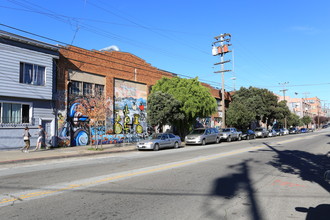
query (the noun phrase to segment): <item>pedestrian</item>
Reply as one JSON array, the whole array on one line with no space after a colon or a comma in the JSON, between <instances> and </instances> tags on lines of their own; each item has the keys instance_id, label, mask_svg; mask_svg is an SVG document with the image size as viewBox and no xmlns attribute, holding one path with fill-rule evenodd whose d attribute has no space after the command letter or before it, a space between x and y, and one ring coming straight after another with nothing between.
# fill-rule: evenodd
<instances>
[{"instance_id":1,"label":"pedestrian","mask_svg":"<svg viewBox=\"0 0 330 220\"><path fill-rule=\"evenodd\" d=\"M45 145L45 139L46 133L43 127L41 126L43 125L39 125L38 127L39 129L37 134L38 136L36 148L33 150L36 151L38 150L41 149L41 147Z\"/></svg>"},{"instance_id":2,"label":"pedestrian","mask_svg":"<svg viewBox=\"0 0 330 220\"><path fill-rule=\"evenodd\" d=\"M30 138L31 136L29 132L29 129L26 125L23 135L23 139L25 143L25 147L24 147L20 150L23 152L29 153L30 143Z\"/></svg>"}]
</instances>

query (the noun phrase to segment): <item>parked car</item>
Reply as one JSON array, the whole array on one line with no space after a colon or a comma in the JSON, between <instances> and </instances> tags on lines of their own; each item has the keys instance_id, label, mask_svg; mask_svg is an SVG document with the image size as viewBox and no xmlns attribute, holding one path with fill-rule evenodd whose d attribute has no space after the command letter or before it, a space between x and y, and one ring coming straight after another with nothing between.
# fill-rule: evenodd
<instances>
[{"instance_id":1,"label":"parked car","mask_svg":"<svg viewBox=\"0 0 330 220\"><path fill-rule=\"evenodd\" d=\"M277 135L277 131L276 133L275 129L273 129L269 130L268 138L269 137L276 137Z\"/></svg>"},{"instance_id":2,"label":"parked car","mask_svg":"<svg viewBox=\"0 0 330 220\"><path fill-rule=\"evenodd\" d=\"M277 134L277 136L283 136L284 134L284 130L280 128L281 129L275 129L275 130Z\"/></svg>"},{"instance_id":3,"label":"parked car","mask_svg":"<svg viewBox=\"0 0 330 220\"><path fill-rule=\"evenodd\" d=\"M242 137L242 132L236 130L236 128L225 128L220 131L220 139L221 141L224 140L228 142L231 142L232 140L236 140L240 141Z\"/></svg>"},{"instance_id":4,"label":"parked car","mask_svg":"<svg viewBox=\"0 0 330 220\"><path fill-rule=\"evenodd\" d=\"M195 129L189 134L185 137L185 141L186 145L191 144L200 144L204 145L208 143L218 143L220 142L220 138L219 131L215 128L198 128L196 129Z\"/></svg>"},{"instance_id":5,"label":"parked car","mask_svg":"<svg viewBox=\"0 0 330 220\"><path fill-rule=\"evenodd\" d=\"M260 128L257 128L254 130L256 135L256 137L262 137L260 138L268 137L269 131L267 129L259 127Z\"/></svg>"},{"instance_id":6,"label":"parked car","mask_svg":"<svg viewBox=\"0 0 330 220\"><path fill-rule=\"evenodd\" d=\"M328 125L326 124L322 126L323 129L328 128Z\"/></svg>"},{"instance_id":7,"label":"parked car","mask_svg":"<svg viewBox=\"0 0 330 220\"><path fill-rule=\"evenodd\" d=\"M314 129L312 128L308 128L309 133L310 132L314 132Z\"/></svg>"},{"instance_id":8,"label":"parked car","mask_svg":"<svg viewBox=\"0 0 330 220\"><path fill-rule=\"evenodd\" d=\"M283 128L284 135L288 135L289 134L289 130L285 128Z\"/></svg>"},{"instance_id":9,"label":"parked car","mask_svg":"<svg viewBox=\"0 0 330 220\"><path fill-rule=\"evenodd\" d=\"M168 148L172 147L175 148L179 148L181 144L181 140L180 137L170 133L155 133L147 138L146 140L140 141L137 144L137 150L148 149L157 151L162 148Z\"/></svg>"},{"instance_id":10,"label":"parked car","mask_svg":"<svg viewBox=\"0 0 330 220\"><path fill-rule=\"evenodd\" d=\"M253 130L247 129L249 130L242 131L242 136L240 137L244 140L248 140L257 138L255 136L255 132Z\"/></svg>"},{"instance_id":11,"label":"parked car","mask_svg":"<svg viewBox=\"0 0 330 220\"><path fill-rule=\"evenodd\" d=\"M297 128L295 127L293 127L289 129L289 134L299 134L300 132L301 131Z\"/></svg>"},{"instance_id":12,"label":"parked car","mask_svg":"<svg viewBox=\"0 0 330 220\"><path fill-rule=\"evenodd\" d=\"M300 131L300 133L308 133L308 129L306 128L301 128Z\"/></svg>"}]
</instances>

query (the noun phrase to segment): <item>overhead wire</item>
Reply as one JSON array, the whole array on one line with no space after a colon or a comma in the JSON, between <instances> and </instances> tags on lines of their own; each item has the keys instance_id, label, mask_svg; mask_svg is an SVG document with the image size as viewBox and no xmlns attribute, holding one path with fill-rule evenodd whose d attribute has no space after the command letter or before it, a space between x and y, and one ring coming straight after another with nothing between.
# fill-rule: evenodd
<instances>
[{"instance_id":1,"label":"overhead wire","mask_svg":"<svg viewBox=\"0 0 330 220\"><path fill-rule=\"evenodd\" d=\"M89 57L121 65L126 66L132 68L136 68L136 66L126 64L117 62L96 56L76 51L77 50L66 48L68 47L61 47L61 49L65 50ZM0 23L1 26L3 26L28 34L32 35L52 41L58 43L66 45L75 47L79 49L85 50L85 49L75 46L59 41L46 37L26 31L16 28L3 24ZM105 57L108 57L112 59L124 62L128 62L126 60L111 56L106 53L94 50L95 51L87 51L90 52L94 52ZM161 72L153 71L148 69L142 68L148 66L139 63L133 62L129 62L136 65L137 65L140 70L142 70L159 74ZM218 86L218 84L208 80L206 80L199 78L200 82L204 82L214 86ZM75 61L92 65L94 65L95 64L91 63L81 60L71 58L67 58ZM186 78L195 78L193 77L182 74L170 73L176 75L185 77ZM121 69L111 68L112 67L107 67L107 68L115 70L122 71ZM141 73L139 74L141 75L150 76L145 74ZM132 72L126 71L126 72L130 73L134 73ZM159 69L157 69L161 71L163 70ZM102 66L105 67L107 66Z\"/></svg>"},{"instance_id":2,"label":"overhead wire","mask_svg":"<svg viewBox=\"0 0 330 220\"><path fill-rule=\"evenodd\" d=\"M48 9L35 4L28 1L24 0L23 1L42 9L42 11L36 9L20 2L15 0L9 0L9 1L21 6L27 8L32 12L41 14L49 16L53 18L69 24L70 25L72 25L72 21L77 21L78 18L71 17L69 16L61 15L52 11ZM159 34L156 30L155 32L152 28L145 26L147 25L142 25L123 16L113 12L101 6L94 3L89 2L85 2L85 3L93 5L98 8L114 15L120 17L125 20L128 21L138 27L143 28L157 34ZM93 26L91 26L81 25L81 27L85 29L94 33L96 32L100 35L104 36L109 37L115 40L120 40L124 39L124 37L116 35L112 33L104 33L102 29L101 30L93 29ZM161 34L160 35L164 37L168 37L168 36ZM248 81L252 82L250 80L245 78L245 82L246 81ZM46 13L45 10L50 12L52 13ZM157 49L158 53L162 50ZM225 85L227 88L231 86ZM181 60L184 57L180 56ZM240 76L239 78L243 78L245 77ZM134 44L136 45L134 46L140 46L138 45ZM129 43L132 44L132 41ZM153 46L152 48L149 49L153 49ZM240 75L239 73L236 74ZM254 84L253 81L252 84ZM103 1L98 1L101 2ZM84 19L87 20L89 19ZM206 53L208 52L203 52Z\"/></svg>"},{"instance_id":3,"label":"overhead wire","mask_svg":"<svg viewBox=\"0 0 330 220\"><path fill-rule=\"evenodd\" d=\"M201 62L201 61L197 59L187 58L181 55L176 54L162 48L151 46L141 42L127 38L127 37L112 33L99 28L97 28L91 25L81 24L80 27L94 34L96 34L116 40L122 42L129 44L133 46L153 51L157 51L157 53L161 53L170 57L175 58L173 57L180 58L189 62ZM71 17L66 16L66 20L60 17L62 16L46 8L42 7L38 5L25 0L6 0L13 3L29 9L34 12L40 13L40 11L35 8L31 7L31 5L35 7L40 8L47 11L52 13L42 13L40 14L46 15L52 18L57 20L71 25L70 18ZM26 2L30 5L23 4L22 1ZM142 27L144 26L139 25ZM88 4L90 4L89 1Z\"/></svg>"}]
</instances>

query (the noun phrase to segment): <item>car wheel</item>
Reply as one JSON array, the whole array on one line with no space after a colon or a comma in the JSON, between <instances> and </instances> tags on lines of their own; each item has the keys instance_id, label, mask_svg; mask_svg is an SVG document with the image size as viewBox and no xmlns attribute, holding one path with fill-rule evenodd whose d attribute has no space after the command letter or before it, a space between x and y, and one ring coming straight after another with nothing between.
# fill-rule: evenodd
<instances>
[{"instance_id":1,"label":"car wheel","mask_svg":"<svg viewBox=\"0 0 330 220\"><path fill-rule=\"evenodd\" d=\"M175 149L179 148L179 143L177 142L175 142L174 147Z\"/></svg>"},{"instance_id":2,"label":"car wheel","mask_svg":"<svg viewBox=\"0 0 330 220\"><path fill-rule=\"evenodd\" d=\"M153 150L156 151L160 150L159 149L159 144L157 142L154 146Z\"/></svg>"},{"instance_id":3,"label":"car wheel","mask_svg":"<svg viewBox=\"0 0 330 220\"><path fill-rule=\"evenodd\" d=\"M202 140L202 145L205 145L206 143L205 139Z\"/></svg>"},{"instance_id":4,"label":"car wheel","mask_svg":"<svg viewBox=\"0 0 330 220\"><path fill-rule=\"evenodd\" d=\"M221 141L220 140L218 137L216 140L216 144L217 144Z\"/></svg>"},{"instance_id":5,"label":"car wheel","mask_svg":"<svg viewBox=\"0 0 330 220\"><path fill-rule=\"evenodd\" d=\"M241 136L239 136L238 139L238 141L241 141Z\"/></svg>"},{"instance_id":6,"label":"car wheel","mask_svg":"<svg viewBox=\"0 0 330 220\"><path fill-rule=\"evenodd\" d=\"M250 140L250 136L248 134L246 138L248 140Z\"/></svg>"},{"instance_id":7,"label":"car wheel","mask_svg":"<svg viewBox=\"0 0 330 220\"><path fill-rule=\"evenodd\" d=\"M227 138L227 142L231 142L231 137L230 136Z\"/></svg>"}]
</instances>

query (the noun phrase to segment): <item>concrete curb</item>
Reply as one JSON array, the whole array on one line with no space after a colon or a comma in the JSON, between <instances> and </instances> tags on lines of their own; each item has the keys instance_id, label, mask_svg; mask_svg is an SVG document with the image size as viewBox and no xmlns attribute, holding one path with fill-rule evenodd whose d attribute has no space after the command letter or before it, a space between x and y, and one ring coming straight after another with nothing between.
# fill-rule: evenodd
<instances>
[{"instance_id":1,"label":"concrete curb","mask_svg":"<svg viewBox=\"0 0 330 220\"><path fill-rule=\"evenodd\" d=\"M64 155L48 156L32 158L22 159L10 160L0 161L0 164L7 164L22 163L34 161L50 160L57 159L69 158L80 157L84 157L96 155L110 154L126 152L132 151L136 151L136 148L120 149L118 149L112 148L116 150L110 150L99 152L91 152L81 153L77 154L77 153L69 155Z\"/></svg>"}]
</instances>

